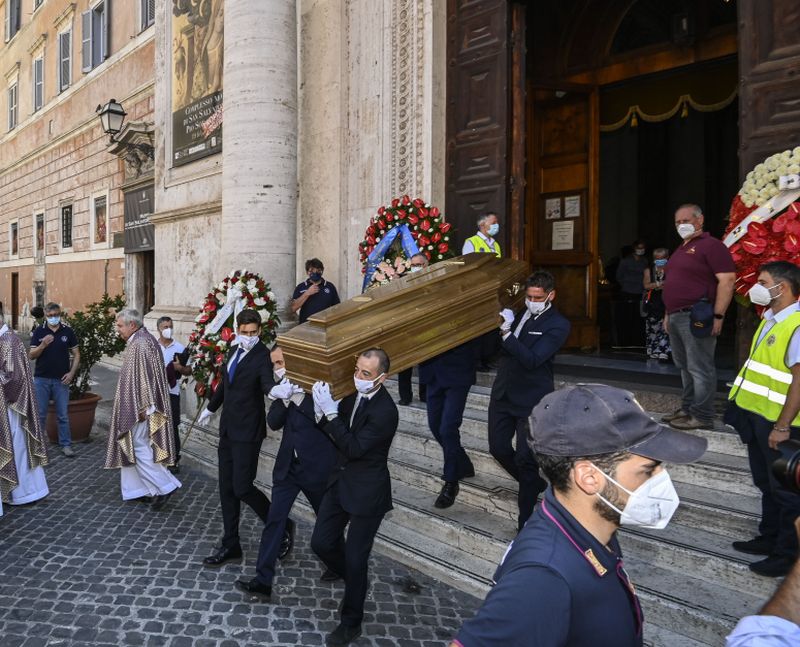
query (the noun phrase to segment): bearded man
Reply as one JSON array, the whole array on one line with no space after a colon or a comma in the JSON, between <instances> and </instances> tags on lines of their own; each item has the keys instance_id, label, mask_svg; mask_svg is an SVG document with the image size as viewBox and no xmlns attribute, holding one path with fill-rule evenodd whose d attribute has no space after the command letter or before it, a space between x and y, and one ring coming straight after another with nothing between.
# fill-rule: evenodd
<instances>
[{"instance_id":1,"label":"bearded man","mask_svg":"<svg viewBox=\"0 0 800 647\"><path fill-rule=\"evenodd\" d=\"M49 494L43 467L48 461L45 437L38 417L32 375L25 347L19 337L6 325L0 313L0 383L4 397L0 402L0 492L3 500L13 505L33 503Z\"/></svg>"},{"instance_id":2,"label":"bearded man","mask_svg":"<svg viewBox=\"0 0 800 647\"><path fill-rule=\"evenodd\" d=\"M181 484L166 468L175 464L176 451L171 422L169 391L162 355L156 338L143 327L143 319L137 310L125 309L116 314L116 328L121 338L128 343L120 372L112 414L106 454L105 469L121 469L121 488L123 500L141 500L151 504L154 510L161 509L169 497Z\"/></svg>"}]
</instances>

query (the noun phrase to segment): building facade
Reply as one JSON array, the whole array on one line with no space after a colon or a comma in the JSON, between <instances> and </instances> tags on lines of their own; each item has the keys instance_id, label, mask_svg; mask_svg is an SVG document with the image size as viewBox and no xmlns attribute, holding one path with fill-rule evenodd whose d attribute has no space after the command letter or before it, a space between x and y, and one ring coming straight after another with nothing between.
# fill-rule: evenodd
<instances>
[{"instance_id":1,"label":"building facade","mask_svg":"<svg viewBox=\"0 0 800 647\"><path fill-rule=\"evenodd\" d=\"M154 3L150 0L2 0L0 7L4 20L4 40L0 45L1 98L0 102L0 302L16 328L28 326L30 307L55 300L69 310L78 309L105 293L121 293L126 286L124 223L125 190L146 182L147 168L131 171L130 164L109 150L109 139L100 126L95 109L114 97L122 103L131 121L153 122Z\"/></svg>"}]
</instances>

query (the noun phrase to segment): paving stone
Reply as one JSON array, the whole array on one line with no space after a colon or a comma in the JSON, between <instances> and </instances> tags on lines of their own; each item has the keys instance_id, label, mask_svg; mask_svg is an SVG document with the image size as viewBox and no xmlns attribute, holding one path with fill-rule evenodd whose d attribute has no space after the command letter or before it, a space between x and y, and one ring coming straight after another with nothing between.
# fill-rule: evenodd
<instances>
[{"instance_id":1,"label":"paving stone","mask_svg":"<svg viewBox=\"0 0 800 647\"><path fill-rule=\"evenodd\" d=\"M201 560L211 552L222 534L216 481L188 464L181 466L182 487L161 512L155 514L143 503L120 501L118 470L102 470L106 433L116 375L103 368L95 378L108 393L100 404L91 440L78 446L78 455L70 460L53 451L46 472L51 494L36 505L15 508L7 505L0 520L0 646L5 647L83 647L118 646L221 647L324 645L325 636L336 627L344 584L319 582L323 568L309 547L311 525L299 521L294 552L278 569L271 603L254 600L234 588L235 579L252 576L261 532L259 519L243 505L240 533L246 559L243 563L227 564L218 570L202 568ZM371 586L365 607L364 633L355 646L442 647L479 605L480 601L375 553L370 564ZM422 585L422 593L416 596L403 592L402 583L409 575Z\"/></svg>"}]
</instances>

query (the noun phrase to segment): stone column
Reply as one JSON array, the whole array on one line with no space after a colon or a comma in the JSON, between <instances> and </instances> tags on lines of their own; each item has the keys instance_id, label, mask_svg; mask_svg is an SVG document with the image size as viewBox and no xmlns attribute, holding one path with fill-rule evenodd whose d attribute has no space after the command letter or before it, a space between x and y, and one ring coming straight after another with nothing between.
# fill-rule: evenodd
<instances>
[{"instance_id":1,"label":"stone column","mask_svg":"<svg viewBox=\"0 0 800 647\"><path fill-rule=\"evenodd\" d=\"M237 0L225 2L223 162L222 183L222 222L218 269L220 276L238 267L260 272L270 282L282 312L286 310L295 282L297 176L297 24L295 0Z\"/></svg>"}]
</instances>

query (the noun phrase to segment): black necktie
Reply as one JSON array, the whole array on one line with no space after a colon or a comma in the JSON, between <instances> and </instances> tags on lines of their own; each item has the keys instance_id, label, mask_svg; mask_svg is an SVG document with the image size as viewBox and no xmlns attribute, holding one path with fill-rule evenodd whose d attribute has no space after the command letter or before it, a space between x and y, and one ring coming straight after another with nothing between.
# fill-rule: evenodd
<instances>
[{"instance_id":1,"label":"black necktie","mask_svg":"<svg viewBox=\"0 0 800 647\"><path fill-rule=\"evenodd\" d=\"M238 364L241 357L244 351L244 349L240 347L234 357L228 370L229 383L233 381Z\"/></svg>"},{"instance_id":2,"label":"black necktie","mask_svg":"<svg viewBox=\"0 0 800 647\"><path fill-rule=\"evenodd\" d=\"M365 409L368 400L366 397L362 396L357 406L353 419L354 420L361 414L362 414Z\"/></svg>"}]
</instances>

